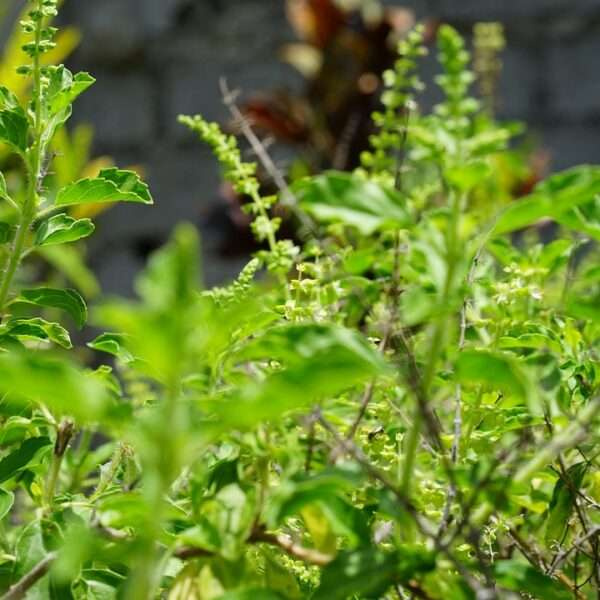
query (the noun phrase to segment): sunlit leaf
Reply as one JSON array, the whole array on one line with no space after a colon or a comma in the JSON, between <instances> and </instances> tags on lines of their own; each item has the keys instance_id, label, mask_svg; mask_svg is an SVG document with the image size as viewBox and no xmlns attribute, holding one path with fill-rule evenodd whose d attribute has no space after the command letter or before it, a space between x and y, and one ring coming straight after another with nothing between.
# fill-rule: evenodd
<instances>
[{"instance_id":1,"label":"sunlit leaf","mask_svg":"<svg viewBox=\"0 0 600 600\"><path fill-rule=\"evenodd\" d=\"M0 171L0 199L3 199L8 197L8 190L6 182L4 175Z\"/></svg>"},{"instance_id":2,"label":"sunlit leaf","mask_svg":"<svg viewBox=\"0 0 600 600\"><path fill-rule=\"evenodd\" d=\"M452 168L447 170L445 175L449 183L463 192L469 191L484 181L491 173L491 168L485 161L479 161Z\"/></svg>"},{"instance_id":3,"label":"sunlit leaf","mask_svg":"<svg viewBox=\"0 0 600 600\"><path fill-rule=\"evenodd\" d=\"M0 335L13 337L21 339L32 339L44 341L50 341L68 349L72 347L72 345L69 334L60 324L49 322L40 318L21 318L17 319L11 319L0 327Z\"/></svg>"},{"instance_id":4,"label":"sunlit leaf","mask_svg":"<svg viewBox=\"0 0 600 600\"><path fill-rule=\"evenodd\" d=\"M90 219L81 219L77 220L65 214L60 214L52 217L40 225L36 232L36 244L42 246L60 244L78 241L91 235L96 228Z\"/></svg>"},{"instance_id":5,"label":"sunlit leaf","mask_svg":"<svg viewBox=\"0 0 600 600\"><path fill-rule=\"evenodd\" d=\"M132 354L124 347L124 335L113 333L104 333L99 336L87 344L90 348L113 355L126 362L130 362L135 359Z\"/></svg>"},{"instance_id":6,"label":"sunlit leaf","mask_svg":"<svg viewBox=\"0 0 600 600\"><path fill-rule=\"evenodd\" d=\"M153 203L148 187L134 171L120 170L116 168L108 168L102 170L96 179L83 179L61 189L56 198L55 204L59 206L74 205L92 203L129 202L147 204Z\"/></svg>"}]
</instances>

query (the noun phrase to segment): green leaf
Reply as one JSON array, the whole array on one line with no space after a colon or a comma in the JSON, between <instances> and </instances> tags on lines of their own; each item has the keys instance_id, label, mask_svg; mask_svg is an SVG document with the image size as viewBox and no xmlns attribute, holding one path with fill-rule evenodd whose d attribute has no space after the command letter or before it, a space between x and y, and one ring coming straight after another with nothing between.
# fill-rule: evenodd
<instances>
[{"instance_id":1,"label":"green leaf","mask_svg":"<svg viewBox=\"0 0 600 600\"><path fill-rule=\"evenodd\" d=\"M130 362L134 360L133 355L125 348L123 343L125 338L125 335L114 333L103 333L92 341L87 344L88 347L92 349L110 354L126 362Z\"/></svg>"},{"instance_id":2,"label":"green leaf","mask_svg":"<svg viewBox=\"0 0 600 600\"><path fill-rule=\"evenodd\" d=\"M355 228L367 236L380 228L404 226L409 222L407 213L402 204L402 197L397 191L347 173L331 171L321 175L301 180L294 185L293 190L303 208L319 221L341 223Z\"/></svg>"},{"instance_id":3,"label":"green leaf","mask_svg":"<svg viewBox=\"0 0 600 600\"><path fill-rule=\"evenodd\" d=\"M313 596L313 600L345 600L355 596L367 599L377 599L382 598L386 590L396 582L406 582L421 574L427 573L435 569L435 557L425 549L418 547L412 548L406 547L394 552L386 552L373 548L367 548L352 552L343 552L323 570L320 585Z\"/></svg>"},{"instance_id":4,"label":"green leaf","mask_svg":"<svg viewBox=\"0 0 600 600\"><path fill-rule=\"evenodd\" d=\"M0 199L9 197L8 196L8 190L6 182L4 175L0 171Z\"/></svg>"},{"instance_id":5,"label":"green leaf","mask_svg":"<svg viewBox=\"0 0 600 600\"><path fill-rule=\"evenodd\" d=\"M525 333L515 337L509 336L503 336L498 339L498 347L503 348L532 348L545 350L548 349L557 352L561 352L561 346L559 342L550 338L549 336L541 333Z\"/></svg>"},{"instance_id":6,"label":"green leaf","mask_svg":"<svg viewBox=\"0 0 600 600\"><path fill-rule=\"evenodd\" d=\"M531 565L515 558L510 560L501 560L494 563L494 571L496 580L498 584L506 589L516 592L524 592L534 597L539 600L571 600L573 597L572 592L559 581L543 574Z\"/></svg>"},{"instance_id":7,"label":"green leaf","mask_svg":"<svg viewBox=\"0 0 600 600\"><path fill-rule=\"evenodd\" d=\"M81 72L73 76L71 72L62 66L54 68L51 78L50 85L48 92L50 113L55 114L63 111L68 108L76 99L80 95L97 81L87 72Z\"/></svg>"},{"instance_id":8,"label":"green leaf","mask_svg":"<svg viewBox=\"0 0 600 600\"><path fill-rule=\"evenodd\" d=\"M476 161L459 167L455 167L447 170L445 174L447 181L453 186L463 192L469 191L484 181L491 173L491 167L484 161Z\"/></svg>"},{"instance_id":9,"label":"green leaf","mask_svg":"<svg viewBox=\"0 0 600 600\"><path fill-rule=\"evenodd\" d=\"M0 483L7 481L17 475L31 463L41 449L45 448L53 444L48 437L43 436L39 437L29 438L22 442L19 448L15 450L3 458L0 462ZM2 498L3 503L6 503L6 498Z\"/></svg>"},{"instance_id":10,"label":"green leaf","mask_svg":"<svg viewBox=\"0 0 600 600\"><path fill-rule=\"evenodd\" d=\"M87 320L87 307L84 300L76 290L70 289L39 288L22 290L20 295L14 302L26 303L42 307L55 308L63 311L69 314L79 328L83 327Z\"/></svg>"},{"instance_id":11,"label":"green leaf","mask_svg":"<svg viewBox=\"0 0 600 600\"><path fill-rule=\"evenodd\" d=\"M42 135L42 146L47 146L54 136L56 130L68 120L72 113L72 102L96 81L87 73L80 73L75 76L62 65L48 67L48 84L44 114L47 125Z\"/></svg>"},{"instance_id":12,"label":"green leaf","mask_svg":"<svg viewBox=\"0 0 600 600\"><path fill-rule=\"evenodd\" d=\"M26 152L28 144L28 132L29 124L24 112L20 107L14 109L4 110L0 111L0 142L4 142L17 152L22 155Z\"/></svg>"},{"instance_id":13,"label":"green leaf","mask_svg":"<svg viewBox=\"0 0 600 600\"><path fill-rule=\"evenodd\" d=\"M577 493L582 484L588 465L584 462L580 462L568 468L566 472L567 482L561 476L557 482L554 489L551 501L548 508L548 516L546 522L546 529L545 538L547 543L557 542L561 543L567 528L569 519L572 513L577 496Z\"/></svg>"},{"instance_id":14,"label":"green leaf","mask_svg":"<svg viewBox=\"0 0 600 600\"><path fill-rule=\"evenodd\" d=\"M370 548L354 552L342 552L334 561L324 568L321 577L321 582L313 597L313 600L346 600L351 597L356 596L372 599L382 598L385 592L396 580L397 555Z\"/></svg>"},{"instance_id":15,"label":"green leaf","mask_svg":"<svg viewBox=\"0 0 600 600\"><path fill-rule=\"evenodd\" d=\"M16 559L13 576L13 581L16 581L28 573L47 556L47 550L44 543L42 524L38 519L29 523L22 531L16 543ZM28 591L27 597L36 600L49 597L45 594L36 593L40 589L47 589L48 585L48 577L45 577Z\"/></svg>"},{"instance_id":16,"label":"green leaf","mask_svg":"<svg viewBox=\"0 0 600 600\"><path fill-rule=\"evenodd\" d=\"M219 596L218 600L285 600L284 596L265 588L247 588L247 589L231 591L227 592L223 595Z\"/></svg>"},{"instance_id":17,"label":"green leaf","mask_svg":"<svg viewBox=\"0 0 600 600\"><path fill-rule=\"evenodd\" d=\"M68 349L72 348L72 344L68 333L60 324L49 322L40 318L19 318L10 320L0 328L0 335L18 338L24 338L50 341Z\"/></svg>"},{"instance_id":18,"label":"green leaf","mask_svg":"<svg viewBox=\"0 0 600 600\"><path fill-rule=\"evenodd\" d=\"M304 324L275 327L249 344L236 357L240 360L251 360L274 359L283 362L284 368L262 380L248 382L229 396L207 404L219 418L217 428L252 428L258 423L281 417L286 412L311 405L318 399L333 396L368 378L386 371L386 366L380 354L358 333L335 325Z\"/></svg>"},{"instance_id":19,"label":"green leaf","mask_svg":"<svg viewBox=\"0 0 600 600\"><path fill-rule=\"evenodd\" d=\"M95 229L93 222L87 218L77 220L65 214L60 214L52 217L40 225L36 232L36 236L35 243L40 246L61 244L65 243L74 242L87 237L93 233Z\"/></svg>"},{"instance_id":20,"label":"green leaf","mask_svg":"<svg viewBox=\"0 0 600 600\"><path fill-rule=\"evenodd\" d=\"M3 244L11 242L14 239L16 231L16 227L8 223L0 222L0 244Z\"/></svg>"},{"instance_id":21,"label":"green leaf","mask_svg":"<svg viewBox=\"0 0 600 600\"><path fill-rule=\"evenodd\" d=\"M40 402L60 413L74 416L84 422L93 421L105 415L110 398L105 386L101 384L100 380L70 364L64 357L57 357L49 352L25 352L11 351L0 355L0 393L10 394L14 400L25 400L29 402Z\"/></svg>"},{"instance_id":22,"label":"green leaf","mask_svg":"<svg viewBox=\"0 0 600 600\"><path fill-rule=\"evenodd\" d=\"M571 299L567 305L567 313L575 318L589 320L595 323L600 323L600 301L584 299Z\"/></svg>"},{"instance_id":23,"label":"green leaf","mask_svg":"<svg viewBox=\"0 0 600 600\"><path fill-rule=\"evenodd\" d=\"M0 86L0 109L16 109L20 108L19 100L14 93L4 86Z\"/></svg>"},{"instance_id":24,"label":"green leaf","mask_svg":"<svg viewBox=\"0 0 600 600\"><path fill-rule=\"evenodd\" d=\"M494 389L500 390L508 395L509 405L514 402L518 403L531 397L532 393L532 386L527 376L515 359L509 355L474 349L462 351L456 363L456 377L462 384L482 384Z\"/></svg>"},{"instance_id":25,"label":"green leaf","mask_svg":"<svg viewBox=\"0 0 600 600\"><path fill-rule=\"evenodd\" d=\"M594 199L600 192L600 167L584 165L561 172L538 184L532 194L513 203L501 214L494 227L493 234L500 235L530 226L545 217L550 218L558 217L577 206L584 204Z\"/></svg>"},{"instance_id":26,"label":"green leaf","mask_svg":"<svg viewBox=\"0 0 600 600\"><path fill-rule=\"evenodd\" d=\"M12 507L14 503L14 494L11 492L0 488L0 521L8 514Z\"/></svg>"},{"instance_id":27,"label":"green leaf","mask_svg":"<svg viewBox=\"0 0 600 600\"><path fill-rule=\"evenodd\" d=\"M147 267L137 279L136 284L136 289L141 298L154 308L161 310L178 310L192 302L196 295L200 281L200 243L197 230L191 225L184 224L177 227L170 241L162 248L153 254L148 263Z\"/></svg>"},{"instance_id":28,"label":"green leaf","mask_svg":"<svg viewBox=\"0 0 600 600\"><path fill-rule=\"evenodd\" d=\"M202 507L202 513L215 528L220 540L219 554L228 560L236 560L243 554L246 541L252 530L255 516L255 508L254 497L250 489L246 493L236 482L224 487L211 499L205 502Z\"/></svg>"},{"instance_id":29,"label":"green leaf","mask_svg":"<svg viewBox=\"0 0 600 600\"><path fill-rule=\"evenodd\" d=\"M129 202L148 204L153 203L148 187L135 172L117 169L113 167L102 170L96 179L83 179L63 188L57 195L55 205L60 206L94 203Z\"/></svg>"},{"instance_id":30,"label":"green leaf","mask_svg":"<svg viewBox=\"0 0 600 600\"><path fill-rule=\"evenodd\" d=\"M325 519L335 533L349 538L352 544L356 545L367 542L370 536L366 521L366 515L347 502L346 497L359 486L362 480L362 472L354 470L337 468L328 468L311 477L302 473L281 482L270 501L266 518L270 528L275 529L282 525L288 517L294 517L301 513L306 522L311 513L306 513L306 507L318 508L319 516Z\"/></svg>"},{"instance_id":31,"label":"green leaf","mask_svg":"<svg viewBox=\"0 0 600 600\"><path fill-rule=\"evenodd\" d=\"M105 569L83 569L81 573L82 578L86 583L88 595L88 600L116 600L118 597L118 588L120 588L125 580L124 576L116 572Z\"/></svg>"}]
</instances>

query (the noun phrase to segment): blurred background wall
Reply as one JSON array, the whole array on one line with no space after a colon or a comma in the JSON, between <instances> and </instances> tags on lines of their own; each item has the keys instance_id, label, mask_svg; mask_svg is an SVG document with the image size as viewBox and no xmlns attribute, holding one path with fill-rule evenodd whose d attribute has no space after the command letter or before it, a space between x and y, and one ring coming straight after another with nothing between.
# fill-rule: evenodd
<instances>
[{"instance_id":1,"label":"blurred background wall","mask_svg":"<svg viewBox=\"0 0 600 600\"><path fill-rule=\"evenodd\" d=\"M174 224L184 219L196 223L202 231L205 255L205 277L210 283L225 280L244 262L243 252L227 241L237 235L220 194L218 168L208 152L175 121L179 113L201 113L209 119L227 121L217 81L224 75L232 86L251 94L257 90L286 89L300 93L305 85L300 74L280 60L281 46L295 40L295 34L286 17L286 0L65 0L61 22L76 25L83 33L83 42L69 61L70 68L90 71L99 82L76 103L74 122L89 122L95 127L95 153L112 155L119 165L142 165L157 203L153 209L122 205L104 214L92 242L90 261L107 292L129 292L132 278L153 248L164 242ZM417 17L448 21L467 35L476 21L500 20L505 26L507 41L500 87L499 117L526 120L549 153L552 170L583 162L600 162L600 0L398 0L383 3L412 9Z\"/></svg>"}]
</instances>

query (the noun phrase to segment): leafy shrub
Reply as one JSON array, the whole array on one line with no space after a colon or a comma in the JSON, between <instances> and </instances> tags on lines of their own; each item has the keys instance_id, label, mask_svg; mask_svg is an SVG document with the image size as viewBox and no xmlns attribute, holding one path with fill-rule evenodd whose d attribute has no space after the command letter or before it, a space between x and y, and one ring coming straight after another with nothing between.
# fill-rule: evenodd
<instances>
[{"instance_id":1,"label":"leafy shrub","mask_svg":"<svg viewBox=\"0 0 600 600\"><path fill-rule=\"evenodd\" d=\"M66 314L81 328L88 312L79 291L30 283L26 258L48 244L68 244L92 234L92 221L69 216L68 206L123 201L151 204L149 189L135 173L109 167L96 178L71 182L53 195L45 188L50 140L69 117L73 100L94 82L88 74L71 75L64 67L42 67L41 56L52 48L54 32L45 22L57 12L55 0L33 0L24 29L33 39L24 48L31 60L21 71L33 81L33 103L22 107L10 91L0 87L0 138L23 162L29 174L27 196L16 201L0 178L0 196L12 210L12 220L0 223L4 266L0 283L0 380L3 454L0 464L1 564L3 598L260 599L431 598L471 599L525 597L549 600L592 597L598 588L597 376L598 288L597 249L600 169L586 165L550 177L525 198L500 207L497 166L515 130L496 123L468 92L473 78L462 38L446 25L437 34L444 101L426 116L415 111L423 31L418 27L402 42L394 71L388 73L383 112L374 116L379 130L356 173L328 172L294 184L294 212L310 223L311 236L301 246L279 237L280 220L271 211L277 199L261 196L254 165L243 162L235 140L198 116L180 119L211 147L234 188L252 199L247 208L262 249L229 287L202 290L196 230L182 225L137 279L137 300L108 300L93 309L93 323L108 330L87 346L115 358L114 367L86 368L86 349L72 350L69 332L55 320ZM539 221L557 222L552 241L539 242Z\"/></svg>"}]
</instances>

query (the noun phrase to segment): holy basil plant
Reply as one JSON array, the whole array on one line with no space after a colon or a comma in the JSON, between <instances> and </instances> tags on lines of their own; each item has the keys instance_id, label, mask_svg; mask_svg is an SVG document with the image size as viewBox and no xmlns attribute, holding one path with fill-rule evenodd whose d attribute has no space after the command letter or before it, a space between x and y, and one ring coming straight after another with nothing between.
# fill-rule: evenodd
<instances>
[{"instance_id":1,"label":"holy basil plant","mask_svg":"<svg viewBox=\"0 0 600 600\"><path fill-rule=\"evenodd\" d=\"M588 165L552 175L522 198L512 193L510 167L520 155L513 148L518 127L496 123L490 107L469 95L474 78L463 39L447 25L437 33L442 100L429 115L419 112L419 60L425 53L421 26L402 40L394 69L386 73L381 110L374 115L375 133L358 169L348 173L330 171L283 185L280 196L264 196L255 175L257 166L244 161L235 139L198 115L179 119L212 148L226 179L243 198L260 250L230 285L206 290L202 285L199 238L193 226L181 225L135 280L136 298L99 301L90 312L99 333L80 332L87 345L73 350L69 327L84 328L89 312L81 293L35 277L28 267L31 255L76 244L93 233L94 224L73 210L79 204L117 202L153 203L149 190L135 173L111 167L50 194L44 184L50 167L49 143L70 116L71 103L94 82L88 74L71 75L64 67L43 67L41 57L53 48L55 0L32 0L24 29L31 37L22 73L31 82L32 102L23 107L9 91L0 87L0 140L20 159L27 174L27 190L12 189L0 176L0 419L0 580L1 598L167 600L426 599L594 599L600 584L600 471L598 467L598 344L600 329L598 252L600 168ZM281 236L283 218L298 231L294 240ZM243 125L251 144L260 144L247 123ZM260 147L267 171L274 166Z\"/></svg>"}]
</instances>

